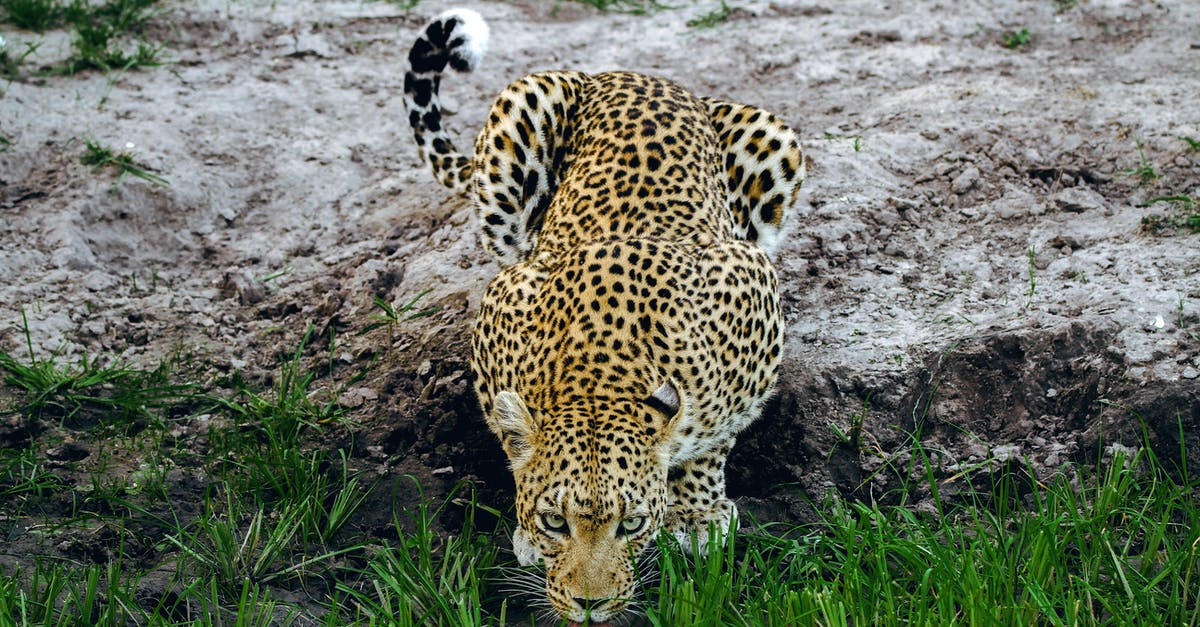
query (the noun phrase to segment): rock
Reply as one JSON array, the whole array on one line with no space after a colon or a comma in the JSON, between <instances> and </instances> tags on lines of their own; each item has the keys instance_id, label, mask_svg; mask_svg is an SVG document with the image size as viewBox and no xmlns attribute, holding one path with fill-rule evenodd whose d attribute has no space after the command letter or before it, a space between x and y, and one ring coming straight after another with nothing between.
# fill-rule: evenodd
<instances>
[{"instance_id":1,"label":"rock","mask_svg":"<svg viewBox=\"0 0 1200 627\"><path fill-rule=\"evenodd\" d=\"M1200 370L1197 370L1197 368L1190 366L1186 366L1181 375L1185 379L1192 380L1197 379L1200 375Z\"/></svg>"},{"instance_id":2,"label":"rock","mask_svg":"<svg viewBox=\"0 0 1200 627\"><path fill-rule=\"evenodd\" d=\"M886 227L893 227L898 224L901 218L900 213L895 209L891 207L886 207L872 214L873 219L879 224Z\"/></svg>"},{"instance_id":3,"label":"rock","mask_svg":"<svg viewBox=\"0 0 1200 627\"><path fill-rule=\"evenodd\" d=\"M67 462L79 461L86 458L90 455L90 451L80 443L71 441L67 441L59 446L49 449L45 453L47 458L52 461Z\"/></svg>"},{"instance_id":4,"label":"rock","mask_svg":"<svg viewBox=\"0 0 1200 627\"><path fill-rule=\"evenodd\" d=\"M361 406L367 401L372 401L378 399L378 392L374 389L363 387L353 387L344 391L340 396L338 400L339 405L349 408L355 408Z\"/></svg>"},{"instance_id":5,"label":"rock","mask_svg":"<svg viewBox=\"0 0 1200 627\"><path fill-rule=\"evenodd\" d=\"M1054 197L1054 201L1057 207L1062 211L1073 213L1081 213L1087 211L1103 211L1106 207L1103 197L1090 188L1078 187L1072 187L1059 191Z\"/></svg>"},{"instance_id":6,"label":"rock","mask_svg":"<svg viewBox=\"0 0 1200 627\"><path fill-rule=\"evenodd\" d=\"M1014 459L1018 459L1021 455L1022 451L1020 446L1015 444L996 445L991 451L992 457L999 461L1004 462Z\"/></svg>"},{"instance_id":7,"label":"rock","mask_svg":"<svg viewBox=\"0 0 1200 627\"><path fill-rule=\"evenodd\" d=\"M951 190L956 194L962 195L975 187L980 177L979 169L973 166L968 166L951 182Z\"/></svg>"}]
</instances>

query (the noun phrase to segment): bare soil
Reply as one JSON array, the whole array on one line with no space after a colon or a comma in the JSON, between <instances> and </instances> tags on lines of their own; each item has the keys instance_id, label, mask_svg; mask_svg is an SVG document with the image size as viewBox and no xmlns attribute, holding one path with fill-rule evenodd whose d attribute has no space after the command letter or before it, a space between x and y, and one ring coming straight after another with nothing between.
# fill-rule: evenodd
<instances>
[{"instance_id":1,"label":"bare soil","mask_svg":"<svg viewBox=\"0 0 1200 627\"><path fill-rule=\"evenodd\" d=\"M669 77L695 92L764 106L800 130L811 167L791 234L778 256L788 327L787 353L777 395L762 419L743 435L730 460L730 493L759 520L805 521L828 494L929 506L923 458L913 456L918 441L946 497L968 486L986 489L999 471L1040 479L1092 463L1117 447L1151 447L1168 465L1200 462L1200 235L1169 223L1143 224L1149 215L1186 215L1181 203L1143 203L1170 194L1200 198L1200 154L1180 137L1200 138L1200 4L1186 0L975 0L948 2L742 1L715 28L690 28L686 22L720 7L706 0L640 15L599 12L577 3L476 2L493 29L490 52L477 74L447 77L442 89L463 147L470 146L493 95L518 75L541 69L635 70ZM483 287L498 268L479 247L467 201L446 195L416 156L401 102L404 57L420 25L452 3L425 1L408 13L383 2L222 2L169 3L151 24L171 63L161 68L23 79L0 86L0 130L12 143L0 156L0 350L24 356L23 307L35 351L68 361L86 354L116 355L147 369L173 357L214 386L235 375L266 386L311 325L307 356L324 374L316 386L339 398L351 420L324 432L314 446L341 449L384 486L358 526L386 540L392 514L417 499L409 473L435 498L463 479L474 482L479 500L505 512L513 497L501 450L484 427L470 389L467 340ZM52 423L35 430L12 421L0 431L3 446L45 445L49 453L85 460L105 446L82 428ZM156 185L80 164L85 138L126 151L170 184ZM435 315L360 334L376 315L374 295L402 304L427 289L419 305L441 307ZM180 458L170 476L172 498L197 498L212 480L199 461ZM10 554L87 552L78 538L56 543L9 527ZM179 416L176 447L202 446L208 428L202 417ZM67 55L68 39L51 35L29 63L49 64ZM65 482L83 481L86 464L63 463ZM1008 49L1002 35L1023 29L1029 41ZM1140 178L1138 145L1158 178ZM5 39L35 38L7 29ZM80 448L54 453L68 439ZM366 379L345 383L369 365Z\"/></svg>"}]
</instances>

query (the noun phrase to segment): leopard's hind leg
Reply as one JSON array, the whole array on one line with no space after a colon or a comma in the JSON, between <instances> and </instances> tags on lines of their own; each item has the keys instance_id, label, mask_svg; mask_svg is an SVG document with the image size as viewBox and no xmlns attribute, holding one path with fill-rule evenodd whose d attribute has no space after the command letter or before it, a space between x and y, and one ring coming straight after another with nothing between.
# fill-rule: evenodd
<instances>
[{"instance_id":1,"label":"leopard's hind leg","mask_svg":"<svg viewBox=\"0 0 1200 627\"><path fill-rule=\"evenodd\" d=\"M735 234L744 239L756 242L770 254L778 246L789 211L795 202L805 175L804 159L797 135L776 116L757 107L704 98L719 141L723 148L729 196L729 208L733 218Z\"/></svg>"},{"instance_id":2,"label":"leopard's hind leg","mask_svg":"<svg viewBox=\"0 0 1200 627\"><path fill-rule=\"evenodd\" d=\"M498 96L491 109L485 127L478 137L474 165L474 186L476 209L480 224L484 246L505 266L521 261L533 248L536 236L561 176L570 161L569 145L572 113L587 75L564 71L532 74L512 83Z\"/></svg>"}]
</instances>

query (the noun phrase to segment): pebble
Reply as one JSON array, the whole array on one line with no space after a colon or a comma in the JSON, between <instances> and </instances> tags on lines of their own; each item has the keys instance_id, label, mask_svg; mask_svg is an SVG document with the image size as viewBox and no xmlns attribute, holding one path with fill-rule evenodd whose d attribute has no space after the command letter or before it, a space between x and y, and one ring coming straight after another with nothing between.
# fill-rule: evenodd
<instances>
[{"instance_id":1,"label":"pebble","mask_svg":"<svg viewBox=\"0 0 1200 627\"><path fill-rule=\"evenodd\" d=\"M1181 375L1184 379L1192 380L1197 379L1200 375L1200 370L1191 366L1187 366L1183 371Z\"/></svg>"},{"instance_id":2,"label":"pebble","mask_svg":"<svg viewBox=\"0 0 1200 627\"><path fill-rule=\"evenodd\" d=\"M1014 444L996 445L991 452L993 457L999 461L1004 462L1015 458L1019 458L1021 454L1021 446Z\"/></svg>"},{"instance_id":3,"label":"pebble","mask_svg":"<svg viewBox=\"0 0 1200 627\"><path fill-rule=\"evenodd\" d=\"M84 277L82 283L85 288L94 292L104 292L117 287L120 282L117 278L107 272L99 271L90 271Z\"/></svg>"},{"instance_id":4,"label":"pebble","mask_svg":"<svg viewBox=\"0 0 1200 627\"><path fill-rule=\"evenodd\" d=\"M361 406L368 401L373 401L378 399L378 392L374 389L363 387L351 387L341 394L338 401L340 406L351 408L356 408Z\"/></svg>"},{"instance_id":5,"label":"pebble","mask_svg":"<svg viewBox=\"0 0 1200 627\"><path fill-rule=\"evenodd\" d=\"M894 240L892 241L888 241L883 250L884 254L890 256L902 258L908 258L910 255L909 251L900 243Z\"/></svg>"},{"instance_id":6,"label":"pebble","mask_svg":"<svg viewBox=\"0 0 1200 627\"><path fill-rule=\"evenodd\" d=\"M1070 187L1062 190L1055 194L1054 201L1057 207L1064 212L1081 213L1088 211L1103 211L1106 207L1103 197L1095 191L1088 188L1076 187Z\"/></svg>"},{"instance_id":7,"label":"pebble","mask_svg":"<svg viewBox=\"0 0 1200 627\"><path fill-rule=\"evenodd\" d=\"M951 190L956 194L961 195L972 189L976 184L980 177L979 169L973 166L969 166L951 182Z\"/></svg>"},{"instance_id":8,"label":"pebble","mask_svg":"<svg viewBox=\"0 0 1200 627\"><path fill-rule=\"evenodd\" d=\"M872 216L877 223L886 227L891 227L896 225L901 219L900 213L895 209L891 207L886 207L875 213Z\"/></svg>"},{"instance_id":9,"label":"pebble","mask_svg":"<svg viewBox=\"0 0 1200 627\"><path fill-rule=\"evenodd\" d=\"M78 461L86 458L90 455L90 451L83 445L72 441L67 441L61 445L47 450L45 453L46 457L55 461Z\"/></svg>"}]
</instances>

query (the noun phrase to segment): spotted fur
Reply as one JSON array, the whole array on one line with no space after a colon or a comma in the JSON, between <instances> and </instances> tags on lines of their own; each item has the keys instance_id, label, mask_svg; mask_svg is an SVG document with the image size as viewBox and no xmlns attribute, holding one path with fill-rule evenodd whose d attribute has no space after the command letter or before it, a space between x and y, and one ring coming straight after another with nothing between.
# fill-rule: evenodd
<instances>
[{"instance_id":1,"label":"spotted fur","mask_svg":"<svg viewBox=\"0 0 1200 627\"><path fill-rule=\"evenodd\" d=\"M460 10L435 18L414 47L405 83L414 135L439 181L473 198L483 243L502 265L484 294L474 330L471 362L486 422L506 450L517 486L517 519L514 548L521 563L546 562L546 597L566 621L607 621L622 614L637 595L634 563L662 528L682 539L699 532L702 550L711 522L723 531L736 520L736 507L725 495L724 463L738 432L758 417L777 377L784 332L775 271L767 254L778 242L805 171L798 140L778 118L755 107L696 97L670 81L632 73L543 72L518 79L497 96L469 159L457 153L441 128L437 98L441 67L454 64L458 49L474 45L462 25L473 21Z\"/></svg>"}]
</instances>

